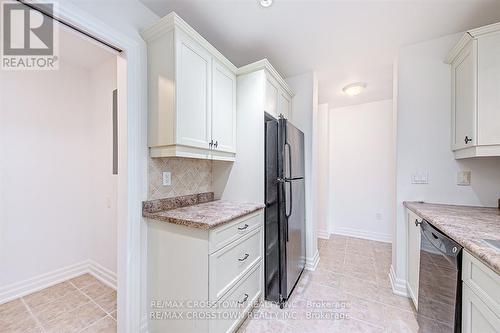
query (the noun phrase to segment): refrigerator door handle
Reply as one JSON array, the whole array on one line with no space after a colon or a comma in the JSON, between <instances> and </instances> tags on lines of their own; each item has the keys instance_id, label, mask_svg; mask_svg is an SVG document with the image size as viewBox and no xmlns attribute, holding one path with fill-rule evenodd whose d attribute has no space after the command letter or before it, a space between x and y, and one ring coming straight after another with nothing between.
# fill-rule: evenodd
<instances>
[{"instance_id":1,"label":"refrigerator door handle","mask_svg":"<svg viewBox=\"0 0 500 333\"><path fill-rule=\"evenodd\" d=\"M287 142L285 142L285 149L288 148L288 169L289 173L288 178L285 174L285 178L291 179L292 177L292 164L291 149L291 145Z\"/></svg>"},{"instance_id":2,"label":"refrigerator door handle","mask_svg":"<svg viewBox=\"0 0 500 333\"><path fill-rule=\"evenodd\" d=\"M288 183L289 189L289 199L290 197L289 213L288 211L287 213L288 209L286 202L286 198L285 201L285 209L286 229L286 240L288 243L289 239L289 227L288 220L292 213L293 206L292 181L290 180L285 180L285 187Z\"/></svg>"},{"instance_id":3,"label":"refrigerator door handle","mask_svg":"<svg viewBox=\"0 0 500 333\"><path fill-rule=\"evenodd\" d=\"M289 231L288 218L291 216L293 208L293 203L292 184L291 180L292 174L292 166L291 147L289 143L285 141L284 147L285 145L285 149L288 148L288 169L289 173L288 178L285 178L285 185L288 184L289 186L289 212L287 212L288 208L286 204L286 194L285 197L285 206L286 228L286 240L288 243L289 239Z\"/></svg>"}]
</instances>

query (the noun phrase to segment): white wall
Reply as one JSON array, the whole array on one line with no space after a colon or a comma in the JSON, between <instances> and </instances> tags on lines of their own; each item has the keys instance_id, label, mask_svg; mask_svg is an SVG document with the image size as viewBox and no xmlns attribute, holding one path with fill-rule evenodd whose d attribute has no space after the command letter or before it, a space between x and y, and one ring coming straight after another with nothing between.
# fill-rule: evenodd
<instances>
[{"instance_id":1,"label":"white wall","mask_svg":"<svg viewBox=\"0 0 500 333\"><path fill-rule=\"evenodd\" d=\"M47 71L3 72L0 80L2 97L0 111L2 118L0 125L2 162L0 175L2 179L1 218L2 232L0 246L0 287L88 259L87 254L87 225L89 221L90 177L90 153L87 142L90 119L87 114L88 108L87 104L89 72L68 66L61 62L59 71Z\"/></svg>"},{"instance_id":2,"label":"white wall","mask_svg":"<svg viewBox=\"0 0 500 333\"><path fill-rule=\"evenodd\" d=\"M111 91L116 85L116 64L112 59L101 67L91 71L61 62L59 71L21 71L3 72L0 82L1 99L0 116L0 152L1 158L0 217L0 291L5 286L91 259L96 261L111 271L116 272L116 185L111 174Z\"/></svg>"},{"instance_id":3,"label":"white wall","mask_svg":"<svg viewBox=\"0 0 500 333\"><path fill-rule=\"evenodd\" d=\"M317 173L315 179L315 196L316 200L314 200L317 224L317 229L318 237L328 239L331 233L330 212L330 157L329 126L330 128L329 115L329 111L328 104L322 104L318 106L313 135L313 141L316 148L314 155L317 167L316 166Z\"/></svg>"},{"instance_id":4,"label":"white wall","mask_svg":"<svg viewBox=\"0 0 500 333\"><path fill-rule=\"evenodd\" d=\"M496 206L500 193L500 158L480 158L456 161L450 148L451 108L451 76L449 66L442 61L462 34L454 34L422 43L406 46L400 50L398 63L397 136L397 197L396 252L393 258L393 267L397 279L402 283L406 278L406 242L405 238L406 226L402 202L406 200L423 200L427 202L489 206ZM472 174L471 186L456 186L456 179L458 170L470 170ZM412 185L410 181L411 174L415 172L429 172L429 185Z\"/></svg>"},{"instance_id":5,"label":"white wall","mask_svg":"<svg viewBox=\"0 0 500 333\"><path fill-rule=\"evenodd\" d=\"M388 242L392 240L393 192L394 164L393 135L392 99L338 108L330 109L330 144L331 148L330 163L330 173L333 178L331 189L330 202L333 233Z\"/></svg>"},{"instance_id":6,"label":"white wall","mask_svg":"<svg viewBox=\"0 0 500 333\"><path fill-rule=\"evenodd\" d=\"M306 264L308 268L312 268L318 261L316 212L314 211L315 203L315 188L314 188L317 164L313 160L315 146L313 143L314 122L313 118L317 113L318 102L317 95L317 80L315 72L309 72L299 75L286 78L287 82L290 86L295 95L293 99L291 122L304 133L305 155L305 171L306 203Z\"/></svg>"},{"instance_id":7,"label":"white wall","mask_svg":"<svg viewBox=\"0 0 500 333\"><path fill-rule=\"evenodd\" d=\"M116 274L117 268L117 175L112 175L112 154L113 150L112 129L112 92L117 86L116 78L117 72L116 58L113 57L91 70L89 79L90 91L91 130L90 148L91 152L91 201L89 238L90 258Z\"/></svg>"}]
</instances>

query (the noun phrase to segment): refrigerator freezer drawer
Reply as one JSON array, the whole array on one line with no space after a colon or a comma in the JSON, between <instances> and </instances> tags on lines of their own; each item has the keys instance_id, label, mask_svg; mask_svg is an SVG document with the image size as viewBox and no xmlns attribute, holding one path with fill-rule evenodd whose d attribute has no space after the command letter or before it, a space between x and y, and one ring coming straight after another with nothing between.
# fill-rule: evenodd
<instances>
[{"instance_id":1,"label":"refrigerator freezer drawer","mask_svg":"<svg viewBox=\"0 0 500 333\"><path fill-rule=\"evenodd\" d=\"M262 260L263 236L262 228L257 228L237 242L232 243L211 255L209 261L210 272L209 273L209 297L210 301L216 301L221 297L244 275L258 262Z\"/></svg>"}]
</instances>

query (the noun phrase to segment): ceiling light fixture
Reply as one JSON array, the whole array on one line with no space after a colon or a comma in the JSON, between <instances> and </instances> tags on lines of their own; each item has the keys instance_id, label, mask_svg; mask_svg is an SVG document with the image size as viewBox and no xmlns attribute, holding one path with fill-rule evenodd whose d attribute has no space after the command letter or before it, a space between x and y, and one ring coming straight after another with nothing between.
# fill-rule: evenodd
<instances>
[{"instance_id":1,"label":"ceiling light fixture","mask_svg":"<svg viewBox=\"0 0 500 333\"><path fill-rule=\"evenodd\" d=\"M260 0L260 4L261 6L266 8L272 5L273 1L274 0Z\"/></svg>"},{"instance_id":2,"label":"ceiling light fixture","mask_svg":"<svg viewBox=\"0 0 500 333\"><path fill-rule=\"evenodd\" d=\"M361 93L366 87L367 86L366 83L362 82L355 82L357 83L353 83L346 86L342 89L344 93L350 96L355 96Z\"/></svg>"}]
</instances>

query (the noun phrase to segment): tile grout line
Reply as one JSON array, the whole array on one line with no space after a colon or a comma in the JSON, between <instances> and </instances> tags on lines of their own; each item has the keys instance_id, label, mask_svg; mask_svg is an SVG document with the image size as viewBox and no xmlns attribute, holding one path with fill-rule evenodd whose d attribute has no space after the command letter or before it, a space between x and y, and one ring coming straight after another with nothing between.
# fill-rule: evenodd
<instances>
[{"instance_id":1,"label":"tile grout line","mask_svg":"<svg viewBox=\"0 0 500 333\"><path fill-rule=\"evenodd\" d=\"M103 317L89 324L89 325L78 331L76 332L79 333L80 333L86 330L86 329L91 327L95 325L99 322L102 321L108 317L111 317L109 318L114 319L109 315L107 315Z\"/></svg>"},{"instance_id":2,"label":"tile grout line","mask_svg":"<svg viewBox=\"0 0 500 333\"><path fill-rule=\"evenodd\" d=\"M45 332L45 330L38 318L35 316L31 309L28 305L23 298L22 296L20 299L24 306L25 306L29 313L35 321L40 328L41 328L42 332Z\"/></svg>"},{"instance_id":3,"label":"tile grout line","mask_svg":"<svg viewBox=\"0 0 500 333\"><path fill-rule=\"evenodd\" d=\"M387 307L397 309L406 313L414 314L416 312L412 311L403 309L395 305L393 305L382 302L376 300L368 299L356 295L350 292L346 291L343 286L340 287L341 291L349 295L353 296L358 297L363 300L372 302L376 304L380 304ZM356 318L352 318L353 320L365 323L374 327L378 327L383 329L387 329L385 323L385 319L383 327L371 322ZM350 276L345 275L344 272L338 273L327 270L329 273L340 275L345 278ZM346 259L347 255L348 239L346 241L344 261L344 266ZM317 282L320 285L330 287L330 286ZM374 285L380 288L378 281ZM362 281L362 279L356 278ZM340 284L343 285L343 283ZM370 281L365 281L368 282Z\"/></svg>"},{"instance_id":4,"label":"tile grout line","mask_svg":"<svg viewBox=\"0 0 500 333\"><path fill-rule=\"evenodd\" d=\"M110 316L111 314L109 313L103 308L91 297L82 290L75 285L70 281L67 281L71 284L79 291L85 296L91 300L91 302L92 302L104 312L107 315L103 317Z\"/></svg>"},{"instance_id":5,"label":"tile grout line","mask_svg":"<svg viewBox=\"0 0 500 333\"><path fill-rule=\"evenodd\" d=\"M105 316L91 323L87 326L78 332L81 332L86 329L100 321L109 316L110 318L116 322L116 321L113 316L109 313L103 308L91 297L82 290L75 285L75 284L70 281L67 281L72 285L85 296L100 309L105 313ZM93 284L89 285L90 286Z\"/></svg>"}]
</instances>

